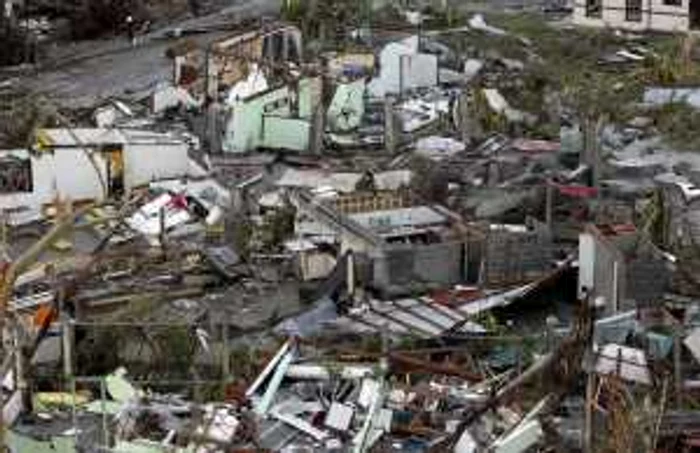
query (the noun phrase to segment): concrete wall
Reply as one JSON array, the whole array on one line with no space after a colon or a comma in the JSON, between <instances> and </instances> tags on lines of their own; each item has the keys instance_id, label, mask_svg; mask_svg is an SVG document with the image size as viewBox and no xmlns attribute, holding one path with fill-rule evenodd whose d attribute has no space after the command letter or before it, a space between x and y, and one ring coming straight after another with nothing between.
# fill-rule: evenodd
<instances>
[{"instance_id":1,"label":"concrete wall","mask_svg":"<svg viewBox=\"0 0 700 453\"><path fill-rule=\"evenodd\" d=\"M681 0L681 5L665 5L662 0L642 0L642 16L640 21L626 21L626 0L602 0L602 13L600 17L586 17L586 0L576 0L573 18L575 24L586 26L621 28L636 31L648 30L669 31L687 31L689 27L689 0Z\"/></svg>"},{"instance_id":2,"label":"concrete wall","mask_svg":"<svg viewBox=\"0 0 700 453\"><path fill-rule=\"evenodd\" d=\"M320 79L304 79L299 83L298 94L288 86L275 89L253 96L233 106L228 119L223 138L223 151L233 153L244 153L253 151L259 147L305 151L309 149L311 130L311 124L309 120L321 99ZM293 111L294 97L298 97L298 118Z\"/></svg>"},{"instance_id":3,"label":"concrete wall","mask_svg":"<svg viewBox=\"0 0 700 453\"><path fill-rule=\"evenodd\" d=\"M44 152L40 154L31 156L33 190L30 194L25 192L6 194L0 194L0 208L5 209L17 208L25 206L35 208L51 202L56 196L66 199L76 200L101 199L103 195L98 175L83 150L75 148L76 149L63 149L56 152ZM96 160L102 176L106 179L106 162L100 155L96 154Z\"/></svg>"},{"instance_id":4,"label":"concrete wall","mask_svg":"<svg viewBox=\"0 0 700 453\"><path fill-rule=\"evenodd\" d=\"M579 235L578 259L579 265L578 289L577 293L580 300L586 295L582 288L589 290L594 287L595 275L595 241L593 235L589 233L583 233Z\"/></svg>"},{"instance_id":5,"label":"concrete wall","mask_svg":"<svg viewBox=\"0 0 700 453\"><path fill-rule=\"evenodd\" d=\"M627 234L620 237L603 236L590 227L579 237L579 296L582 296L581 287L586 286L593 298L605 303L605 311L610 314L656 303L668 289L670 274L666 261L657 253L653 245L634 234ZM629 241L635 241L631 247Z\"/></svg>"},{"instance_id":6,"label":"concrete wall","mask_svg":"<svg viewBox=\"0 0 700 453\"><path fill-rule=\"evenodd\" d=\"M370 255L376 253L379 248L377 243L378 239L355 222L331 208L316 202L309 202L304 195L291 193L290 199L297 209L297 216L295 220L295 234L303 236L322 236L330 238L340 244L340 256L349 251Z\"/></svg>"},{"instance_id":7,"label":"concrete wall","mask_svg":"<svg viewBox=\"0 0 700 453\"><path fill-rule=\"evenodd\" d=\"M425 245L409 245L385 246L380 253L374 255L374 266L373 285L379 289L387 289L393 286L410 286L424 284L436 284L441 286L452 285L465 281L465 251L464 244L451 242Z\"/></svg>"},{"instance_id":8,"label":"concrete wall","mask_svg":"<svg viewBox=\"0 0 700 453\"><path fill-rule=\"evenodd\" d=\"M642 257L631 262L626 266L625 287L624 294L625 298L622 302L622 309L635 308L639 305L644 306L653 306L662 300L664 292L668 292L671 275L669 270L664 262L660 259L655 259L648 257ZM637 306L628 306L630 301L634 301Z\"/></svg>"},{"instance_id":9,"label":"concrete wall","mask_svg":"<svg viewBox=\"0 0 700 453\"><path fill-rule=\"evenodd\" d=\"M127 144L124 148L124 180L126 189L147 184L155 180L177 178L189 174L190 162L188 155L188 146L184 143L161 144L157 143Z\"/></svg>"},{"instance_id":10,"label":"concrete wall","mask_svg":"<svg viewBox=\"0 0 700 453\"><path fill-rule=\"evenodd\" d=\"M368 87L372 95L376 97L381 97L385 95L398 93L402 90L408 90L423 87L436 86L438 79L438 59L435 55L419 53L418 49L419 44L417 35L402 41L389 44L381 51L379 58L380 62L380 76L372 80Z\"/></svg>"},{"instance_id":11,"label":"concrete wall","mask_svg":"<svg viewBox=\"0 0 700 453\"><path fill-rule=\"evenodd\" d=\"M485 273L482 277L482 281L488 285L495 286L517 284L536 280L552 270L552 248L551 239L536 231L516 232L505 230L493 230L488 233L485 254Z\"/></svg>"},{"instance_id":12,"label":"concrete wall","mask_svg":"<svg viewBox=\"0 0 700 453\"><path fill-rule=\"evenodd\" d=\"M298 258L299 273L303 281L317 280L328 276L334 268L336 264L336 259L328 254L313 250L299 253Z\"/></svg>"},{"instance_id":13,"label":"concrete wall","mask_svg":"<svg viewBox=\"0 0 700 453\"><path fill-rule=\"evenodd\" d=\"M594 260L594 280L592 292L595 297L603 297L606 304L606 310L611 313L618 312L620 305L620 301L624 299L624 289L626 286L623 282L625 274L625 266L624 261L619 255L617 251L603 244L599 241L596 241Z\"/></svg>"},{"instance_id":14,"label":"concrete wall","mask_svg":"<svg viewBox=\"0 0 700 453\"><path fill-rule=\"evenodd\" d=\"M621 310L621 302L625 299L626 281L626 265L623 254L609 241L602 238L601 235L589 230L579 235L579 298L584 295L582 289L585 286L593 300L605 304L605 311L611 314Z\"/></svg>"},{"instance_id":15,"label":"concrete wall","mask_svg":"<svg viewBox=\"0 0 700 453\"><path fill-rule=\"evenodd\" d=\"M35 208L52 202L57 196L63 199L77 200L100 200L105 196L100 181L100 176L107 183L107 162L104 156L98 152L91 151L98 168L99 175L85 150L77 148L59 148L53 151L47 151L31 155L32 179L33 191L29 193L22 192L7 194L0 194L0 208L7 209L25 206ZM190 164L187 145L183 143L145 143L124 145L124 185L127 190L138 186L145 185L155 180L176 178L190 174ZM26 151L14 152L26 155Z\"/></svg>"},{"instance_id":16,"label":"concrete wall","mask_svg":"<svg viewBox=\"0 0 700 453\"><path fill-rule=\"evenodd\" d=\"M343 254L349 251L352 251L356 253L364 253L370 255L377 253L377 247L362 237L354 233L344 229L340 236L340 242L341 248L340 253Z\"/></svg>"}]
</instances>

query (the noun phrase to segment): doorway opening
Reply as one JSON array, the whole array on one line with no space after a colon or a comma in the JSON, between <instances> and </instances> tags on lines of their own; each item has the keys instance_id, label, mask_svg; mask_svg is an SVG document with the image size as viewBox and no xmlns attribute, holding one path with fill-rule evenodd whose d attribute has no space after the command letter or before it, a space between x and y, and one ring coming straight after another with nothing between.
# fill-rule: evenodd
<instances>
[{"instance_id":1,"label":"doorway opening","mask_svg":"<svg viewBox=\"0 0 700 453\"><path fill-rule=\"evenodd\" d=\"M689 29L700 29L700 0L689 0Z\"/></svg>"},{"instance_id":2,"label":"doorway opening","mask_svg":"<svg viewBox=\"0 0 700 453\"><path fill-rule=\"evenodd\" d=\"M124 185L124 171L123 150L121 145L110 145L103 148L102 153L107 163L107 181L108 197L113 198L119 198L124 195L125 188Z\"/></svg>"}]
</instances>

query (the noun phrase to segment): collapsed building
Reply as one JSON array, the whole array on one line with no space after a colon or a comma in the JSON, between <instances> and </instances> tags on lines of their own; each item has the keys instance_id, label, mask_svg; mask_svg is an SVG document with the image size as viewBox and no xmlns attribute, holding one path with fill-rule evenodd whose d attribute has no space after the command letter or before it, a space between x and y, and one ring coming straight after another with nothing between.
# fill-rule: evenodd
<instances>
[{"instance_id":1,"label":"collapsed building","mask_svg":"<svg viewBox=\"0 0 700 453\"><path fill-rule=\"evenodd\" d=\"M35 150L3 151L6 172L2 200L3 209L35 213L58 198L75 202L96 201L119 196L155 180L179 178L197 174L198 167L188 157L189 147L187 143L171 135L138 130L100 129L44 129L39 132Z\"/></svg>"},{"instance_id":2,"label":"collapsed building","mask_svg":"<svg viewBox=\"0 0 700 453\"><path fill-rule=\"evenodd\" d=\"M98 128L41 129L33 150L4 151L0 159L0 205L12 227L1 243L8 262L2 281L16 347L8 349L3 375L5 440L13 451L108 449L115 451L434 451L519 453L546 450L589 451L595 442L617 442L611 450L623 451L652 431L649 452L691 445L694 414L683 405L697 388L698 355L696 261L693 174L681 179L672 163L644 151L640 159L612 144L599 183L593 181L594 163L577 127L561 127L561 137L533 129L541 117L554 116L557 132L563 122L558 113L533 115L520 105L521 76L537 57L535 45L474 15L464 27L419 34L396 32L374 49L365 41L309 61L300 27L273 22L248 31L222 32L203 46L185 38L167 50L173 60L172 80L156 86L138 109L116 100L101 101L89 118ZM443 33L476 35L494 42L511 37L528 56L521 61L472 49L461 55L438 39ZM658 203L645 204L649 214L639 221L641 207L629 199L657 188ZM674 245L675 255L657 243Z\"/></svg>"}]
</instances>

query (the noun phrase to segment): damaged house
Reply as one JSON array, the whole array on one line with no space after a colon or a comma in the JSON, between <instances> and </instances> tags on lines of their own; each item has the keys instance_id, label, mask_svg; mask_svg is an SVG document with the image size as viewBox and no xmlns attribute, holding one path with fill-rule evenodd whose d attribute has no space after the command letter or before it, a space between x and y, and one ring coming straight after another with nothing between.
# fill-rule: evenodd
<instances>
[{"instance_id":1,"label":"damaged house","mask_svg":"<svg viewBox=\"0 0 700 453\"><path fill-rule=\"evenodd\" d=\"M183 177L192 173L195 169L188 156L188 144L170 135L146 131L121 129L44 129L39 131L35 153L24 150L0 152L3 191L0 197L0 206L5 209L27 208L34 211L58 198L76 201L99 200L109 197L117 197L135 188L157 180Z\"/></svg>"},{"instance_id":2,"label":"damaged house","mask_svg":"<svg viewBox=\"0 0 700 453\"><path fill-rule=\"evenodd\" d=\"M224 132L223 145L224 152L235 153L246 153L260 148L267 149L282 149L301 152L308 150L310 146L312 133L312 118L316 108L320 102L321 84L320 78L303 78L294 86L290 84L254 92L247 96L233 99L230 104Z\"/></svg>"},{"instance_id":3,"label":"damaged house","mask_svg":"<svg viewBox=\"0 0 700 453\"><path fill-rule=\"evenodd\" d=\"M393 201L386 195L382 195L375 202L380 209L373 209L371 204L354 203L349 211L347 202L337 203L335 197L321 193L298 190L292 192L292 201L298 207L297 234L314 242L330 242L336 244L340 254L350 251L367 256L371 262L371 287L387 294L401 293L411 288L442 287L470 281L488 283L501 287L518 284L544 276L553 270L552 249L549 245L549 238L535 231L501 228L484 235L471 232L472 228L464 224L458 216L441 206L413 205L406 201ZM397 208L387 207L391 203L402 204Z\"/></svg>"},{"instance_id":4,"label":"damaged house","mask_svg":"<svg viewBox=\"0 0 700 453\"><path fill-rule=\"evenodd\" d=\"M302 34L296 27L280 24L273 24L262 29L234 35L214 42L207 51L198 48L181 50L174 58L174 85L186 87L197 93L207 92L214 100L219 92L246 78L251 64L258 64L265 62L271 65L283 65L289 62L300 64L302 56Z\"/></svg>"},{"instance_id":5,"label":"damaged house","mask_svg":"<svg viewBox=\"0 0 700 453\"><path fill-rule=\"evenodd\" d=\"M359 127L365 112L365 79L339 79L333 86L334 92L327 109L323 103L322 94L326 88L321 77L305 77L280 86L270 87L262 70L254 69L246 80L234 86L230 91L227 102L227 112L223 136L223 151L230 153L245 153L263 149L318 153L322 145L324 134L334 143L343 143Z\"/></svg>"},{"instance_id":6,"label":"damaged house","mask_svg":"<svg viewBox=\"0 0 700 453\"><path fill-rule=\"evenodd\" d=\"M579 297L591 296L598 307L606 313L614 314L624 310L633 309L640 305L651 304L659 300L668 287L670 274L666 260L656 247L651 243L632 225L588 225L579 238Z\"/></svg>"}]
</instances>

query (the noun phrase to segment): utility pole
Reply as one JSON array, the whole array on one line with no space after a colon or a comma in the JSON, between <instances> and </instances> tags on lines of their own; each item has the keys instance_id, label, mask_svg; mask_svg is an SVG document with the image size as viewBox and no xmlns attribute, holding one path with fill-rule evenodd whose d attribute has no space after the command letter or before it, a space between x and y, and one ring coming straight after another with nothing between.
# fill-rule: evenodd
<instances>
[{"instance_id":1,"label":"utility pole","mask_svg":"<svg viewBox=\"0 0 700 453\"><path fill-rule=\"evenodd\" d=\"M596 357L593 348L593 340L595 332L595 315L590 312L593 308L593 300L589 294L585 294L582 299L585 306L585 310L589 310L589 316L591 316L590 323L588 327L588 341L583 355L584 365L584 369L587 373L586 378L583 437L582 441L583 453L593 453L593 429L594 413L593 400L595 396L596 376L596 372L595 368L596 362Z\"/></svg>"},{"instance_id":2,"label":"utility pole","mask_svg":"<svg viewBox=\"0 0 700 453\"><path fill-rule=\"evenodd\" d=\"M675 404L677 409L681 409L683 402L683 387L682 374L681 351L682 346L681 341L681 334L682 326L679 321L675 321L673 336L674 342L674 355L673 353L674 369L675 399Z\"/></svg>"},{"instance_id":3,"label":"utility pole","mask_svg":"<svg viewBox=\"0 0 700 453\"><path fill-rule=\"evenodd\" d=\"M552 181L547 181L546 186L546 197L545 216L545 220L547 227L551 234L553 225L553 209L554 189Z\"/></svg>"},{"instance_id":4,"label":"utility pole","mask_svg":"<svg viewBox=\"0 0 700 453\"><path fill-rule=\"evenodd\" d=\"M11 260L8 250L8 238L9 218L9 214L7 210L3 210L0 220L0 261L5 262L10 262Z\"/></svg>"},{"instance_id":5,"label":"utility pole","mask_svg":"<svg viewBox=\"0 0 700 453\"><path fill-rule=\"evenodd\" d=\"M221 354L222 380L222 390L225 392L227 384L231 381L231 359L229 337L229 325L225 323L220 324L220 329L222 349Z\"/></svg>"},{"instance_id":6,"label":"utility pole","mask_svg":"<svg viewBox=\"0 0 700 453\"><path fill-rule=\"evenodd\" d=\"M164 261L166 258L167 248L166 245L166 222L165 220L166 216L165 207L161 207L159 211L159 241Z\"/></svg>"},{"instance_id":7,"label":"utility pole","mask_svg":"<svg viewBox=\"0 0 700 453\"><path fill-rule=\"evenodd\" d=\"M468 90L464 90L459 96L457 100L458 123L459 131L461 135L461 140L468 146L471 140L470 134L472 133L470 126L469 95Z\"/></svg>"},{"instance_id":8,"label":"utility pole","mask_svg":"<svg viewBox=\"0 0 700 453\"><path fill-rule=\"evenodd\" d=\"M67 380L71 380L74 376L73 359L74 326L74 321L65 316L62 325L63 360L63 370L64 376Z\"/></svg>"},{"instance_id":9,"label":"utility pole","mask_svg":"<svg viewBox=\"0 0 700 453\"><path fill-rule=\"evenodd\" d=\"M390 95L386 95L384 102L384 125L385 129L384 132L385 148L388 153L392 155L396 153L398 146L397 131L396 122L394 116L394 105L395 99Z\"/></svg>"},{"instance_id":10,"label":"utility pole","mask_svg":"<svg viewBox=\"0 0 700 453\"><path fill-rule=\"evenodd\" d=\"M322 101L312 113L311 141L310 146L310 154L315 155L321 155L323 152L323 139L325 128L325 111Z\"/></svg>"}]
</instances>

